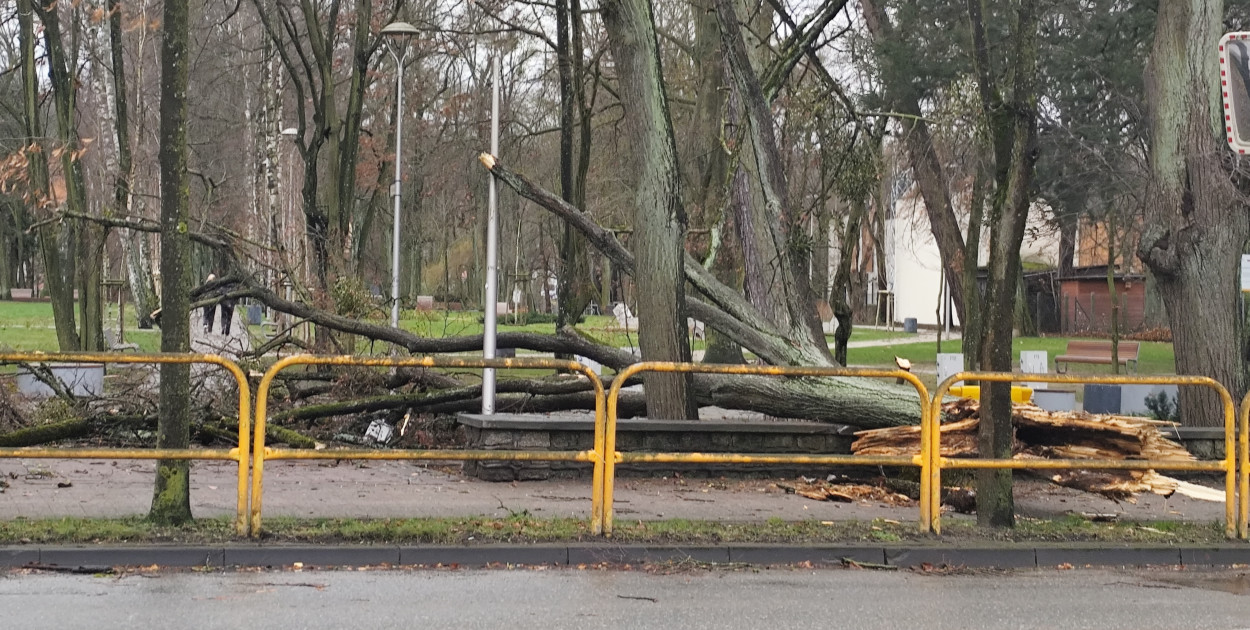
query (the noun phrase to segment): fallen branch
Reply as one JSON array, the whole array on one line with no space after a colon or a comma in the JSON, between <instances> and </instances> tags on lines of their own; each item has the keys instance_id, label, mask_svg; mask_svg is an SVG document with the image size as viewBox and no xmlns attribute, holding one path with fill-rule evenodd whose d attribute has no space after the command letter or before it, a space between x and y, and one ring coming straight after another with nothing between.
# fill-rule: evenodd
<instances>
[{"instance_id":1,"label":"fallen branch","mask_svg":"<svg viewBox=\"0 0 1250 630\"><path fill-rule=\"evenodd\" d=\"M44 425L21 428L0 436L0 447L11 448L31 447L67 439L81 438L91 434L96 426L88 418L77 418L69 420Z\"/></svg>"}]
</instances>

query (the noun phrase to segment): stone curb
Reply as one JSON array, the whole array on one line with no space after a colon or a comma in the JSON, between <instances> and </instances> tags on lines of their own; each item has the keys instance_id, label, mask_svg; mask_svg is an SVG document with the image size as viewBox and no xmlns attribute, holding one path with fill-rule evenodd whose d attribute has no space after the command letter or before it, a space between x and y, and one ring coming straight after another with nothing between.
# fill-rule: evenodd
<instances>
[{"instance_id":1,"label":"stone curb","mask_svg":"<svg viewBox=\"0 0 1250 630\"><path fill-rule=\"evenodd\" d=\"M306 567L385 565L456 565L470 567L497 564L547 565L674 563L740 563L758 565L811 563L817 565L840 565L843 560L904 568L920 566L986 568L1033 568L1171 565L1208 567L1250 564L1250 546L1101 546L1079 545L952 547L937 546L791 545L741 544L688 546L674 545L622 545L588 543L578 544L447 546L349 546L236 544L216 546L0 546L0 568L17 568L33 565L54 566L63 568L109 566L216 567L287 567L300 562Z\"/></svg>"}]
</instances>

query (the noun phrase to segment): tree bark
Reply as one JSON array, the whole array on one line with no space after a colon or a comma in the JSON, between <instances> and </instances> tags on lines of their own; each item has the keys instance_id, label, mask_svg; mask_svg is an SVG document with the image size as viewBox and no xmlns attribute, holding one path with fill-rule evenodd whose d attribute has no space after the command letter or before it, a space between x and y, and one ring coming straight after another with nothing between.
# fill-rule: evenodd
<instances>
[{"instance_id":1,"label":"tree bark","mask_svg":"<svg viewBox=\"0 0 1250 630\"><path fill-rule=\"evenodd\" d=\"M37 11L44 22L45 14L41 6L35 7L42 0L19 0L18 14L22 64L23 94L23 112L28 145L29 170L32 207L38 209L54 208L66 202L53 193L48 161L49 145L41 140L45 135L39 116L40 90L35 52L35 37L32 17ZM39 228L40 251L44 266L44 285L52 303L54 320L59 348L63 351L74 351L80 348L73 301L73 263L72 230L61 222L48 222ZM56 48L61 54L60 62L64 64L63 51L59 45L59 31L54 8L51 12L56 38ZM51 46L53 35L45 21L45 46Z\"/></svg>"},{"instance_id":2,"label":"tree bark","mask_svg":"<svg viewBox=\"0 0 1250 630\"><path fill-rule=\"evenodd\" d=\"M188 155L186 130L189 69L189 0L165 0L161 60L160 137L159 158L161 170L161 253L162 309L161 352L187 353L190 349L190 290L192 282L190 266ZM157 448L187 448L190 443L190 373L188 364L162 364L160 370L160 415L157 432ZM157 466L154 493L149 518L157 523L178 524L192 519L189 498L190 461L186 460L159 460Z\"/></svg>"},{"instance_id":3,"label":"tree bark","mask_svg":"<svg viewBox=\"0 0 1250 630\"><path fill-rule=\"evenodd\" d=\"M847 298L850 285L851 266L859 248L863 218L867 211L867 204L864 199L852 203L840 244L839 259L831 293L832 309L838 324L834 334L835 343L834 360L841 365L847 365L847 348L853 325L853 310Z\"/></svg>"},{"instance_id":4,"label":"tree bark","mask_svg":"<svg viewBox=\"0 0 1250 630\"><path fill-rule=\"evenodd\" d=\"M1229 167L1234 163L1225 146L1222 120L1218 118L1220 94L1214 82L1219 74L1218 61L1212 49L1222 30L1223 1L1159 1L1155 37L1146 75L1151 135L1150 176L1145 205L1145 228L1136 254L1151 270L1171 324L1178 374L1208 375L1223 384L1237 401L1246 393L1246 365L1242 352L1245 334L1238 283L1239 258L1250 234L1245 208L1231 182ZM1181 387L1179 397L1182 422L1190 426L1224 426L1223 409L1218 397Z\"/></svg>"},{"instance_id":5,"label":"tree bark","mask_svg":"<svg viewBox=\"0 0 1250 630\"><path fill-rule=\"evenodd\" d=\"M561 195L564 200L578 207L584 206L584 199L577 199L578 188L575 183L578 167L575 163L573 143L576 128L574 117L580 99L576 98L574 92L583 89L580 76L575 77L573 57L583 55L581 47L574 48L570 35L571 19L570 2L575 0L555 0L557 28L556 49L560 97L560 116L559 149ZM585 239L574 229L565 223L560 244L560 272L557 300L557 327L577 323L586 307L593 298L593 289Z\"/></svg>"},{"instance_id":6,"label":"tree bark","mask_svg":"<svg viewBox=\"0 0 1250 630\"><path fill-rule=\"evenodd\" d=\"M686 215L682 205L675 145L663 78L652 7L649 0L608 0L602 4L602 15L620 78L620 96L625 109L626 127L638 175L636 188L633 235L630 242L639 263L635 277L639 299L640 347L645 360L688 361L692 358L686 331L686 313L683 274ZM697 410L687 392L690 380L688 375L650 374L644 379L649 417L678 419L697 418Z\"/></svg>"},{"instance_id":7,"label":"tree bark","mask_svg":"<svg viewBox=\"0 0 1250 630\"><path fill-rule=\"evenodd\" d=\"M44 40L47 52L48 71L57 123L57 136L60 166L65 197L61 202L72 212L86 212L88 208L86 188L80 158L82 153L77 130L77 105L76 92L79 79L75 72L76 67L66 53L56 3L46 6L40 0L32 4L44 25ZM102 350L102 305L101 301L102 237L95 228L84 225L63 226L60 267L63 289L68 295L53 301L73 304L73 289L78 288L82 320L76 349Z\"/></svg>"},{"instance_id":8,"label":"tree bark","mask_svg":"<svg viewBox=\"0 0 1250 630\"><path fill-rule=\"evenodd\" d=\"M832 360L822 329L811 290L807 256L798 253L793 231L800 229L797 212L791 207L784 164L776 137L775 122L758 77L752 67L732 0L716 0L717 15L733 88L742 100L754 169L762 204L751 204L751 230L744 221L739 224L745 253L751 244L763 247L764 271L747 261L748 277L763 272L773 279L770 295L775 302L773 311L774 325L790 339L800 339L826 363Z\"/></svg>"},{"instance_id":9,"label":"tree bark","mask_svg":"<svg viewBox=\"0 0 1250 630\"><path fill-rule=\"evenodd\" d=\"M1036 159L1037 58L1037 0L1023 0L1016 8L1012 33L1014 44L1007 62L1011 66L1004 79L994 75L989 56L990 47L983 19L984 0L968 0L967 5L972 28L972 53L981 95L983 115L994 148L996 185L990 217L990 259L980 353L982 367L993 371L1010 372L1012 367L1012 341L1018 282L1021 270L1020 252L1031 199L1030 187ZM983 391L978 440L979 452L994 458L1011 458L1013 433L1011 417L1010 383L992 383ZM1014 524L1014 502L1010 470L977 470L977 503L978 523L984 526L1009 527Z\"/></svg>"},{"instance_id":10,"label":"tree bark","mask_svg":"<svg viewBox=\"0 0 1250 630\"><path fill-rule=\"evenodd\" d=\"M979 280L979 260L983 225L987 199L987 189L990 185L990 176L984 163L978 161L974 178L965 248L965 260L972 261L965 266L963 273L963 287L964 303L972 305L981 305L983 296ZM965 309L961 318L962 346L965 370L981 370L982 322L983 307ZM954 296L955 287L948 287Z\"/></svg>"},{"instance_id":11,"label":"tree bark","mask_svg":"<svg viewBox=\"0 0 1250 630\"><path fill-rule=\"evenodd\" d=\"M694 183L689 188L692 226L706 230L706 249L698 254L717 279L728 286L741 290L744 279L740 238L738 234L737 205L732 203L728 191L731 180L738 167L738 161L730 157L727 147L738 139L724 137L735 114L729 110L726 95L726 79L728 70L724 61L714 3L708 0L692 0L691 5L694 24L693 60L697 74L695 111L691 136L688 178ZM714 328L707 328L704 362L739 364L745 362L741 346Z\"/></svg>"},{"instance_id":12,"label":"tree bark","mask_svg":"<svg viewBox=\"0 0 1250 630\"><path fill-rule=\"evenodd\" d=\"M132 181L134 173L130 136L129 95L127 87L124 55L122 14L123 8L121 0L108 0L111 61L115 110L114 120L117 148L117 171L114 175L114 213L130 217L132 206ZM139 327L145 329L152 328L151 315L159 306L150 270L150 259L146 254L148 237L142 233L125 230L119 234L123 255L123 266L126 270L129 291L135 308Z\"/></svg>"}]
</instances>

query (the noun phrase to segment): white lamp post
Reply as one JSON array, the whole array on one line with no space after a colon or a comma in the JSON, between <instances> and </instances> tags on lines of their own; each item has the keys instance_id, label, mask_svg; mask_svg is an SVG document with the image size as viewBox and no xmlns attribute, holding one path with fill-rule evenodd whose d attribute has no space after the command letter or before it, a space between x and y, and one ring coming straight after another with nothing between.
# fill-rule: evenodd
<instances>
[{"instance_id":1,"label":"white lamp post","mask_svg":"<svg viewBox=\"0 0 1250 630\"><path fill-rule=\"evenodd\" d=\"M487 238L487 272L484 305L484 338L483 357L489 359L496 358L497 312L498 291L497 286L498 262L498 218L496 181L493 175L489 176ZM501 81L501 55L497 53L492 60L492 103L491 154L497 158L499 154L500 85ZM495 372L494 368L485 368L483 372L482 397L482 414L489 415L494 413L496 388Z\"/></svg>"},{"instance_id":2,"label":"white lamp post","mask_svg":"<svg viewBox=\"0 0 1250 630\"><path fill-rule=\"evenodd\" d=\"M387 40L388 49L395 60L397 67L395 132L396 136L396 146L394 164L394 179L391 192L393 197L393 245L392 249L391 326L398 329L399 321L400 230L402 142L403 96L403 72L409 41L419 31L412 25L405 22L394 22L384 27L380 32Z\"/></svg>"}]
</instances>

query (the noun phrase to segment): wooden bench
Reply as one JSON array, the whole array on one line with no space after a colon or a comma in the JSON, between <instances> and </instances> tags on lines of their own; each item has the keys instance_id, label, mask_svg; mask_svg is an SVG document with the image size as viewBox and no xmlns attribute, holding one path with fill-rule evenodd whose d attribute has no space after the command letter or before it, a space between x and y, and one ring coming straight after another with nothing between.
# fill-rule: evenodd
<instances>
[{"instance_id":1,"label":"wooden bench","mask_svg":"<svg viewBox=\"0 0 1250 630\"><path fill-rule=\"evenodd\" d=\"M33 289L29 288L10 288L10 298L15 301L28 301L33 300Z\"/></svg>"},{"instance_id":2,"label":"wooden bench","mask_svg":"<svg viewBox=\"0 0 1250 630\"><path fill-rule=\"evenodd\" d=\"M1067 364L1076 363L1112 365L1112 345L1110 341L1069 341L1064 354L1054 357L1056 373L1067 373ZM1118 362L1124 365L1131 373L1136 373L1137 369L1139 350L1139 343L1134 341L1120 341L1118 347Z\"/></svg>"}]
</instances>

